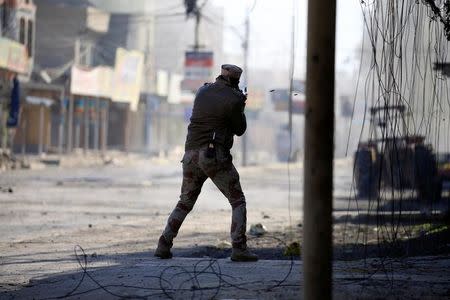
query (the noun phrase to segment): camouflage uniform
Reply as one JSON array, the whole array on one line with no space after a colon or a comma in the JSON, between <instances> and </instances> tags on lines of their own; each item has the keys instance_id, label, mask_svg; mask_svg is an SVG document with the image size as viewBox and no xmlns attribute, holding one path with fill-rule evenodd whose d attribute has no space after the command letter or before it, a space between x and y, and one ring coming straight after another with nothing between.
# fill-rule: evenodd
<instances>
[{"instance_id":1,"label":"camouflage uniform","mask_svg":"<svg viewBox=\"0 0 450 300\"><path fill-rule=\"evenodd\" d=\"M183 165L183 178L180 199L168 219L168 221L162 236L164 237L168 247L172 247L172 242L185 218L192 209L200 193L202 186L206 179L210 178L228 200L232 208L231 236L233 248L246 248L246 204L245 197L241 188L239 179L239 175L232 162L232 157L228 151L220 147L216 147L216 157L212 158L206 157L206 146L197 150L190 150L186 151L182 161ZM160 242L165 242L160 238Z\"/></svg>"},{"instance_id":2,"label":"camouflage uniform","mask_svg":"<svg viewBox=\"0 0 450 300\"><path fill-rule=\"evenodd\" d=\"M228 200L232 207L231 237L233 246L231 260L236 261L256 261L257 257L246 248L246 201L239 182L239 175L232 162L230 151L233 144L234 135L241 136L247 128L246 119L244 112L246 96L239 90L238 85L242 69L234 65L222 65L221 75L217 77L215 82L206 84L198 90L195 98L187 134L185 146L185 154L183 158L183 180L180 199L170 216L164 231L160 238L154 255L161 258L172 258L170 249L177 234L186 216L192 209L200 193L204 182L210 178ZM215 151L208 151L208 147Z\"/></svg>"}]
</instances>

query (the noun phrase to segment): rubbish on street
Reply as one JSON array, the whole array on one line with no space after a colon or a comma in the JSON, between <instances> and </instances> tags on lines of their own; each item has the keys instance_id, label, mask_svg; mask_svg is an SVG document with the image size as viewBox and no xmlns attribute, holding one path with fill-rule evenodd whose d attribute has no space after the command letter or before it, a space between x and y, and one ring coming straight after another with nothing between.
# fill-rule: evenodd
<instances>
[{"instance_id":1,"label":"rubbish on street","mask_svg":"<svg viewBox=\"0 0 450 300\"><path fill-rule=\"evenodd\" d=\"M265 226L260 223L255 224L251 225L249 232L250 235L257 236L261 236L267 233L267 230Z\"/></svg>"}]
</instances>

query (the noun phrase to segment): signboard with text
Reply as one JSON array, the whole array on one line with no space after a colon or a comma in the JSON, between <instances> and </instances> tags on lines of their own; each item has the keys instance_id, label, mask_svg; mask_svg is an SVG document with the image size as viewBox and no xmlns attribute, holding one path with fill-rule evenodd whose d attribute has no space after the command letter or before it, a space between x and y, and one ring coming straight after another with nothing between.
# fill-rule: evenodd
<instances>
[{"instance_id":1,"label":"signboard with text","mask_svg":"<svg viewBox=\"0 0 450 300\"><path fill-rule=\"evenodd\" d=\"M116 52L116 57L114 74L112 92L112 98L114 101L130 103L130 106L133 111L136 111L140 94L144 63L144 56L142 52L136 51L129 51L119 47Z\"/></svg>"},{"instance_id":2,"label":"signboard with text","mask_svg":"<svg viewBox=\"0 0 450 300\"><path fill-rule=\"evenodd\" d=\"M24 74L28 72L28 58L25 46L19 43L9 39L0 37L0 68L15 72Z\"/></svg>"},{"instance_id":3,"label":"signboard with text","mask_svg":"<svg viewBox=\"0 0 450 300\"><path fill-rule=\"evenodd\" d=\"M196 91L200 87L206 82L210 82L212 78L211 79L213 64L213 52L209 51L187 51L185 54L185 66L184 79L182 82L182 89L185 90Z\"/></svg>"},{"instance_id":4,"label":"signboard with text","mask_svg":"<svg viewBox=\"0 0 450 300\"><path fill-rule=\"evenodd\" d=\"M72 94L80 95L84 96L101 97L110 98L112 93L112 80L114 72L112 68L105 66L101 66L93 68L89 68L77 66L73 66L71 70L71 83L70 90Z\"/></svg>"}]
</instances>

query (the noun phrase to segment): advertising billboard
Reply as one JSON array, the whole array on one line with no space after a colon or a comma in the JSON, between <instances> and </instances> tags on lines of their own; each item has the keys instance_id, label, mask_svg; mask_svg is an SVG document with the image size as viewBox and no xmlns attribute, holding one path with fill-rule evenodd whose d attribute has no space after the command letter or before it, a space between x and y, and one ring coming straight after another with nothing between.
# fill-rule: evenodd
<instances>
[{"instance_id":1,"label":"advertising billboard","mask_svg":"<svg viewBox=\"0 0 450 300\"><path fill-rule=\"evenodd\" d=\"M112 80L114 73L113 69L109 67L105 66L101 66L93 68L89 68L77 66L73 66L71 70L71 84L70 89L71 93L76 95L98 97L111 98L112 92Z\"/></svg>"},{"instance_id":2,"label":"advertising billboard","mask_svg":"<svg viewBox=\"0 0 450 300\"><path fill-rule=\"evenodd\" d=\"M116 52L116 57L112 91L112 100L119 102L126 102L130 103L130 108L136 112L141 89L142 76L144 64L144 56L142 52L136 51L128 51L122 48L118 48Z\"/></svg>"},{"instance_id":3,"label":"advertising billboard","mask_svg":"<svg viewBox=\"0 0 450 300\"><path fill-rule=\"evenodd\" d=\"M6 69L17 73L26 74L28 71L28 58L25 46L19 43L9 39L0 37L0 68Z\"/></svg>"},{"instance_id":4,"label":"advertising billboard","mask_svg":"<svg viewBox=\"0 0 450 300\"><path fill-rule=\"evenodd\" d=\"M182 82L182 89L185 90L196 91L200 87L206 82L210 82L212 79L213 57L213 52L209 51L187 51L185 54L185 66L184 79Z\"/></svg>"}]
</instances>

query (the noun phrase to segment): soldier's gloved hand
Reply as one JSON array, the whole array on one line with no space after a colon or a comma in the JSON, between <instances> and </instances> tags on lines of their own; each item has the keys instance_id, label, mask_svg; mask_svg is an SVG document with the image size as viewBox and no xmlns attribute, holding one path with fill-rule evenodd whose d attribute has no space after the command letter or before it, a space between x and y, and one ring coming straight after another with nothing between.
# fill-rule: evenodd
<instances>
[{"instance_id":1,"label":"soldier's gloved hand","mask_svg":"<svg viewBox=\"0 0 450 300\"><path fill-rule=\"evenodd\" d=\"M241 90L240 89L241 95L241 97L244 102L247 100L247 94L245 93Z\"/></svg>"},{"instance_id":2,"label":"soldier's gloved hand","mask_svg":"<svg viewBox=\"0 0 450 300\"><path fill-rule=\"evenodd\" d=\"M241 101L242 108L242 112L244 112L244 111L246 104L247 97L245 96L243 99L242 103Z\"/></svg>"},{"instance_id":3,"label":"soldier's gloved hand","mask_svg":"<svg viewBox=\"0 0 450 300\"><path fill-rule=\"evenodd\" d=\"M242 104L242 111L244 111L246 104L247 98L247 94L245 93L241 90L240 89L241 94Z\"/></svg>"}]
</instances>

